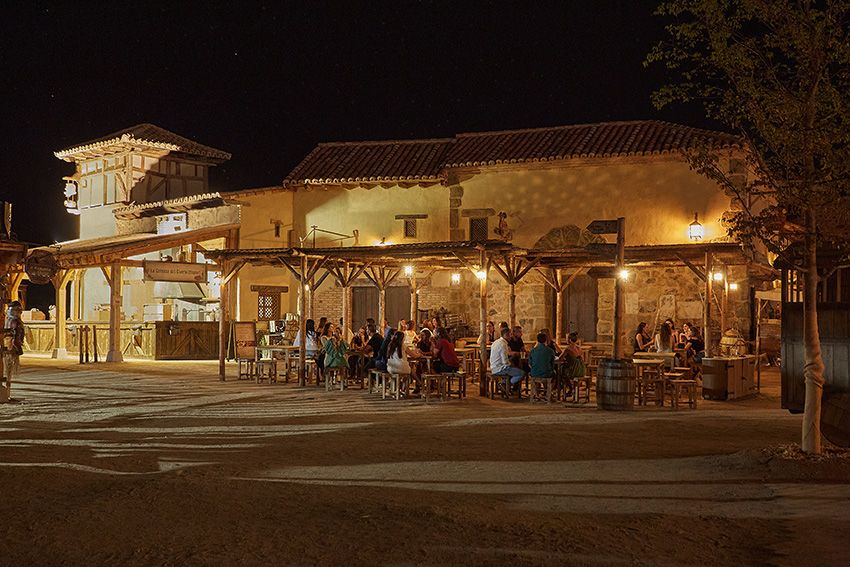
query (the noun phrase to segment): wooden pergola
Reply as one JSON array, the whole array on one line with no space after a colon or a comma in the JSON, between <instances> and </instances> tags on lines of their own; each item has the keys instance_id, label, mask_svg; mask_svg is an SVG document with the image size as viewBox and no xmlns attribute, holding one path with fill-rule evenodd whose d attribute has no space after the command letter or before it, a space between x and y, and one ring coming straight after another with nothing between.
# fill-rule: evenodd
<instances>
[{"instance_id":1,"label":"wooden pergola","mask_svg":"<svg viewBox=\"0 0 850 567\"><path fill-rule=\"evenodd\" d=\"M202 242L222 238L226 247L238 245L239 224L223 224L166 234L140 233L65 242L34 249L49 252L52 256L58 269L51 279L55 289L56 318L55 327L54 358L65 354L67 346L65 333L67 312L66 297L66 286L73 280L79 282L85 269L96 268L101 270L110 288L109 346L106 361L119 362L123 360L120 345L121 308L122 294L122 269L130 267L143 267L143 260L133 260L132 257L185 245L195 246ZM228 289L222 285L222 298L227 297ZM227 301L221 301L222 312ZM193 247L192 256L199 250ZM205 257L209 251L203 250Z\"/></svg>"},{"instance_id":2,"label":"wooden pergola","mask_svg":"<svg viewBox=\"0 0 850 567\"><path fill-rule=\"evenodd\" d=\"M218 260L222 270L222 283L229 282L245 264L282 267L291 273L300 286L299 303L301 337L305 335L309 296L329 275L339 283L343 294L343 320L345 327L351 329L350 291L354 280L363 275L379 290L379 321L385 318L385 290L400 275L407 277L411 288L411 316L415 317L417 307L415 270L470 270L479 280L480 336L485 335L487 316L487 277L491 269L498 273L510 287L509 316L512 325L516 323L515 286L534 269L556 292L556 337L561 338L562 293L578 275L585 272L602 277L615 277L614 244L592 244L587 247L549 250L519 248L505 241L470 241L430 242L391 245L324 248L228 249L208 251L207 257ZM711 276L715 263L723 266L751 264L738 242L719 242L625 247L625 266L686 266L704 282L706 293L703 326L708 334L713 281ZM487 344L482 340L479 345L481 394L486 392ZM303 340L299 350L299 385L305 385L306 346ZM225 378L225 333L221 332L220 377ZM622 323L615 309L614 334L619 335ZM226 329L225 312L222 308L222 330ZM725 304L720 312L725 319Z\"/></svg>"}]
</instances>

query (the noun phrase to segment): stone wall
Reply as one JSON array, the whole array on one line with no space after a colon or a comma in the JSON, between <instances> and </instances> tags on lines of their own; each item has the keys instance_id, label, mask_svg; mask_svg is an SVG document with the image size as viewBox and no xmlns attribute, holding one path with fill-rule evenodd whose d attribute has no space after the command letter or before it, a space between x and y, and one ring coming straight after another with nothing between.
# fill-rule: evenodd
<instances>
[{"instance_id":1,"label":"stone wall","mask_svg":"<svg viewBox=\"0 0 850 567\"><path fill-rule=\"evenodd\" d=\"M702 329L704 282L686 267L649 267L645 268L632 268L630 279L626 282L624 291L625 309L622 338L626 353L632 351L632 335L640 321L656 328L668 317L675 321L677 329L681 329L682 323L688 322ZM748 337L750 327L749 312L749 283L745 266L730 266L728 280L739 284L738 290L729 292L729 312L728 327L739 330L744 337ZM614 278L599 279L599 289L597 333L599 342L612 340ZM720 303L722 296L722 283L714 287L715 302L712 307L712 344L716 345L720 337Z\"/></svg>"}]
</instances>

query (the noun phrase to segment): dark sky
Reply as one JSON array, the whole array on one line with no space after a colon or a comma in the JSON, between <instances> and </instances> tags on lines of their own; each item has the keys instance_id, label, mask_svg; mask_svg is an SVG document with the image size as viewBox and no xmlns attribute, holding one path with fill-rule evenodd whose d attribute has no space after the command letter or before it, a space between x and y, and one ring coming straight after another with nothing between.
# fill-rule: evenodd
<instances>
[{"instance_id":1,"label":"dark sky","mask_svg":"<svg viewBox=\"0 0 850 567\"><path fill-rule=\"evenodd\" d=\"M663 22L651 14L656 2L637 0L586 0L553 2L349 2L251 3L246 1L170 2L31 2L5 8L0 33L0 63L3 73L1 198L15 203L14 228L22 240L44 243L76 237L75 220L62 208L62 176L72 172L72 166L56 159L51 152L142 122L150 122L233 154L231 161L213 171L212 188L228 190L275 184L319 141L440 137L462 132L534 127L614 120L660 118L699 126L706 125L697 112L678 109L657 113L651 106L648 95L664 78L660 69L645 70L641 63L652 42L663 37Z\"/></svg>"}]
</instances>

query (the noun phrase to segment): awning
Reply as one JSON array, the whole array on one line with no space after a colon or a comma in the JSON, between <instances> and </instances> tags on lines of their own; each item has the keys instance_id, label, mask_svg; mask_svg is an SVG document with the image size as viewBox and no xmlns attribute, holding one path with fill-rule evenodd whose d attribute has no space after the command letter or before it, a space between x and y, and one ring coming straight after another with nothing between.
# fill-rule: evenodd
<instances>
[{"instance_id":1,"label":"awning","mask_svg":"<svg viewBox=\"0 0 850 567\"><path fill-rule=\"evenodd\" d=\"M141 233L62 242L53 245L32 249L51 253L60 269L97 267L104 266L135 256L180 246L199 243L227 236L233 231L239 229L240 224L224 224L160 235L152 233Z\"/></svg>"}]
</instances>

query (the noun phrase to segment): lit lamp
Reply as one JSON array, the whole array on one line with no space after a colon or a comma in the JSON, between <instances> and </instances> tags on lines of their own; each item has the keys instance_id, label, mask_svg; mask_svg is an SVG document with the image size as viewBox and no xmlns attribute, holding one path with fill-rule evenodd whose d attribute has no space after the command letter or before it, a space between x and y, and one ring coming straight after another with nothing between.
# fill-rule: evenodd
<instances>
[{"instance_id":1,"label":"lit lamp","mask_svg":"<svg viewBox=\"0 0 850 567\"><path fill-rule=\"evenodd\" d=\"M478 270L480 271L476 271L476 276L478 279L484 281L487 277L487 272L483 270Z\"/></svg>"},{"instance_id":2,"label":"lit lamp","mask_svg":"<svg viewBox=\"0 0 850 567\"><path fill-rule=\"evenodd\" d=\"M699 241L703 239L704 235L704 228L698 220L698 214L696 211L694 214L694 221L689 225L688 230L688 235L690 240L695 241Z\"/></svg>"},{"instance_id":3,"label":"lit lamp","mask_svg":"<svg viewBox=\"0 0 850 567\"><path fill-rule=\"evenodd\" d=\"M619 280L620 279L624 281L627 281L630 275L629 270L625 269L621 269L618 273Z\"/></svg>"},{"instance_id":4,"label":"lit lamp","mask_svg":"<svg viewBox=\"0 0 850 567\"><path fill-rule=\"evenodd\" d=\"M413 266L409 265L407 265L403 268L405 276L409 277L413 275L414 271L414 270Z\"/></svg>"},{"instance_id":5,"label":"lit lamp","mask_svg":"<svg viewBox=\"0 0 850 567\"><path fill-rule=\"evenodd\" d=\"M461 274L459 273L452 273L451 276L451 283L455 285L459 285L461 281Z\"/></svg>"},{"instance_id":6,"label":"lit lamp","mask_svg":"<svg viewBox=\"0 0 850 567\"><path fill-rule=\"evenodd\" d=\"M723 273L721 272L714 272L712 275L714 281L720 282L724 280Z\"/></svg>"},{"instance_id":7,"label":"lit lamp","mask_svg":"<svg viewBox=\"0 0 850 567\"><path fill-rule=\"evenodd\" d=\"M729 290L732 291L736 291L738 288L738 284L735 282L730 282L729 285Z\"/></svg>"}]
</instances>

